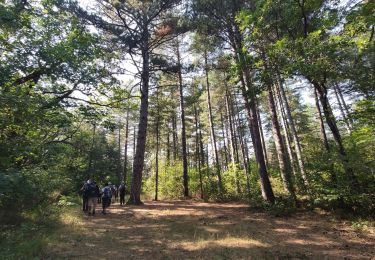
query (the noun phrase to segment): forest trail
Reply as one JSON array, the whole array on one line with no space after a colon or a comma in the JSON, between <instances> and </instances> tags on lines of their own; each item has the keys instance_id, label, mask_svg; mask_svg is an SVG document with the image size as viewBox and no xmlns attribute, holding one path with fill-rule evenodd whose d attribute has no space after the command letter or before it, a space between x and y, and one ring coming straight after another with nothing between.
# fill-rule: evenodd
<instances>
[{"instance_id":1,"label":"forest trail","mask_svg":"<svg viewBox=\"0 0 375 260\"><path fill-rule=\"evenodd\" d=\"M141 206L128 206L112 205L107 215L85 216L79 220L69 219L65 220L67 225L61 228L61 232L57 232L57 243L50 244L45 254L46 258L57 259L152 259L244 259L259 258L304 259L308 258L321 259L344 258L351 259L375 259L375 236L374 232L366 233L354 230L348 223L331 219L329 216L304 212L295 214L291 217L272 217L264 213L250 211L247 205L231 203L226 204L208 203L189 201L150 201Z\"/></svg>"}]
</instances>

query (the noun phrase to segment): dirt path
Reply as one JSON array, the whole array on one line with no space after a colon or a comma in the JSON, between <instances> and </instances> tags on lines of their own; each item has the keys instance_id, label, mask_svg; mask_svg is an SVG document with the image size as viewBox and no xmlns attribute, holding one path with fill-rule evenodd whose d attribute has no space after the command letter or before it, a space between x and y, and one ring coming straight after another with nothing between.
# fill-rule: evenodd
<instances>
[{"instance_id":1,"label":"dirt path","mask_svg":"<svg viewBox=\"0 0 375 260\"><path fill-rule=\"evenodd\" d=\"M312 213L298 213L289 218L279 218L271 217L263 213L250 212L245 204L221 204L184 201L163 202L146 202L144 206L126 206L112 205L108 215L104 216L100 214L93 217L85 216L83 221L68 220L69 224L58 236L59 243L50 246L46 254L46 258L85 259L223 259L275 259L304 259L308 258L317 259L375 259L375 234L356 231L347 224L332 220L327 217Z\"/></svg>"}]
</instances>

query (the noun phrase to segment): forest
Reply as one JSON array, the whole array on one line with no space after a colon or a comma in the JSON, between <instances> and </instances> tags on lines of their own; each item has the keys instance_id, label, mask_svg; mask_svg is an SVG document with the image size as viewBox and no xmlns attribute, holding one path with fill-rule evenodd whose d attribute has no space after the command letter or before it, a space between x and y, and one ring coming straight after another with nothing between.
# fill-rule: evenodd
<instances>
[{"instance_id":1,"label":"forest","mask_svg":"<svg viewBox=\"0 0 375 260\"><path fill-rule=\"evenodd\" d=\"M375 254L375 2L367 0L42 0L0 0L0 248L5 259L94 258L106 259L106 249L100 249L98 255L89 255L90 246L98 246L97 236L109 237L108 231L117 234L105 247L117 258L143 259L152 254L158 259L197 258L201 259L338 258L371 259ZM109 206L109 215L89 217L81 212L81 187L88 179L93 180L102 188L107 181L117 185L124 181L126 189L126 206ZM86 235L89 229L95 230L95 235ZM305 241L299 237L306 231Z\"/></svg>"}]
</instances>

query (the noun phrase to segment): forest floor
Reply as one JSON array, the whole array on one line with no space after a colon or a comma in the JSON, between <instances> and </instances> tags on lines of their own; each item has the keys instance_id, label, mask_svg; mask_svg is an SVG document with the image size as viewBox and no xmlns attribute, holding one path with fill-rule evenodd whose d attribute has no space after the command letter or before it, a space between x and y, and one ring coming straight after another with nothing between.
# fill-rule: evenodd
<instances>
[{"instance_id":1,"label":"forest floor","mask_svg":"<svg viewBox=\"0 0 375 260\"><path fill-rule=\"evenodd\" d=\"M243 204L227 203L221 204L190 201L163 201L157 202L151 201L142 206L121 206L117 204L111 206L107 215L100 214L99 205L97 210L98 214L94 216L88 216L78 212L75 216L65 216L63 220L65 224L56 232L55 237L44 252L42 258L59 259L171 259L293 259L336 259L375 259L375 234L373 229L362 231L354 229L349 222L336 220L328 214L313 212L298 212L289 217L273 217L261 212L250 210L248 206Z\"/></svg>"}]
</instances>

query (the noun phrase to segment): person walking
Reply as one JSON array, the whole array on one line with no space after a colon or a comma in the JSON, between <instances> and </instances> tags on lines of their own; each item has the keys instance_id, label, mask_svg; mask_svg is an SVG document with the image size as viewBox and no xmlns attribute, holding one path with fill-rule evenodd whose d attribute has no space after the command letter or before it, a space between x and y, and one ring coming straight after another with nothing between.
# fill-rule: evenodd
<instances>
[{"instance_id":1,"label":"person walking","mask_svg":"<svg viewBox=\"0 0 375 260\"><path fill-rule=\"evenodd\" d=\"M111 197L112 197L110 185L109 187L108 183L105 183L105 185L102 190L102 214L106 215L106 210L110 205Z\"/></svg>"},{"instance_id":2,"label":"person walking","mask_svg":"<svg viewBox=\"0 0 375 260\"><path fill-rule=\"evenodd\" d=\"M88 215L95 215L95 211L97 204L97 199L99 195L99 190L97 185L94 181L90 180L88 187Z\"/></svg>"},{"instance_id":3,"label":"person walking","mask_svg":"<svg viewBox=\"0 0 375 260\"><path fill-rule=\"evenodd\" d=\"M118 189L119 194L120 198L120 205L125 205L125 195L126 189L125 184L122 180L121 184Z\"/></svg>"},{"instance_id":4,"label":"person walking","mask_svg":"<svg viewBox=\"0 0 375 260\"><path fill-rule=\"evenodd\" d=\"M82 194L82 208L83 212L87 212L88 210L88 200L87 187L88 183L85 181L83 181L83 184L80 190L80 191Z\"/></svg>"}]
</instances>

